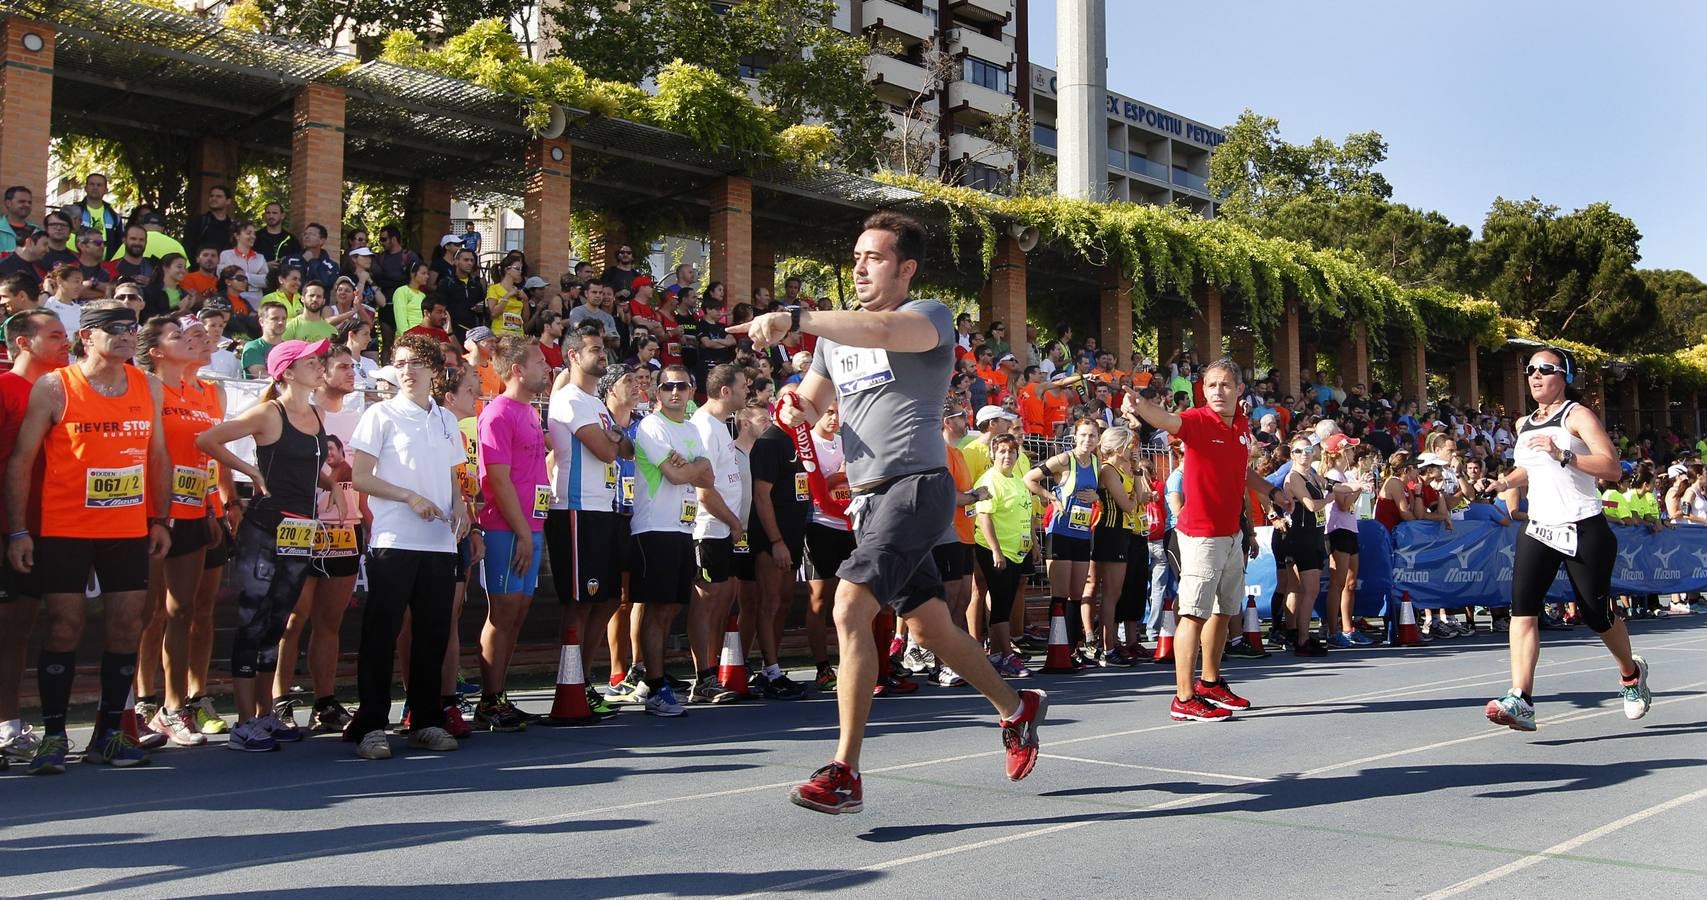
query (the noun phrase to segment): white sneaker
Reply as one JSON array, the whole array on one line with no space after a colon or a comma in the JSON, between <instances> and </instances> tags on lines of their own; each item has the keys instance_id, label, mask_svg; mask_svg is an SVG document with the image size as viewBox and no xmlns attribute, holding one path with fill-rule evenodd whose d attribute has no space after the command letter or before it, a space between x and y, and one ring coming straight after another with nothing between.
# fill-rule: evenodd
<instances>
[{"instance_id":1,"label":"white sneaker","mask_svg":"<svg viewBox=\"0 0 1707 900\"><path fill-rule=\"evenodd\" d=\"M410 732L407 739L408 746L413 749L426 750L436 752L450 752L458 749L458 742L445 729L438 727L425 727Z\"/></svg>"},{"instance_id":2,"label":"white sneaker","mask_svg":"<svg viewBox=\"0 0 1707 900\"><path fill-rule=\"evenodd\" d=\"M35 731L31 725L23 723L19 732L0 741L0 755L12 761L28 764L41 744L41 735Z\"/></svg>"},{"instance_id":3,"label":"white sneaker","mask_svg":"<svg viewBox=\"0 0 1707 900\"><path fill-rule=\"evenodd\" d=\"M675 717L685 715L685 708L677 701L672 689L666 683L650 695L645 702L644 713L662 717Z\"/></svg>"},{"instance_id":4,"label":"white sneaker","mask_svg":"<svg viewBox=\"0 0 1707 900\"><path fill-rule=\"evenodd\" d=\"M960 676L949 666L943 665L936 674L935 679L936 683L940 686L947 687L956 687L966 684L965 679Z\"/></svg>"},{"instance_id":5,"label":"white sneaker","mask_svg":"<svg viewBox=\"0 0 1707 900\"><path fill-rule=\"evenodd\" d=\"M187 715L187 708L176 711L170 711L162 705L148 723L148 727L161 734L165 735L170 742L179 746L199 746L206 743L206 737L197 731Z\"/></svg>"},{"instance_id":6,"label":"white sneaker","mask_svg":"<svg viewBox=\"0 0 1707 900\"><path fill-rule=\"evenodd\" d=\"M1632 685L1621 685L1620 692L1622 699L1624 712L1628 720L1636 720L1645 716L1651 705L1651 693L1647 683L1649 667L1643 657L1637 655L1633 657L1638 670L1636 683Z\"/></svg>"},{"instance_id":7,"label":"white sneaker","mask_svg":"<svg viewBox=\"0 0 1707 900\"><path fill-rule=\"evenodd\" d=\"M364 759L375 760L387 759L391 758L392 754L385 732L381 729L376 729L366 733L362 738L355 751L357 756ZM454 750L454 739L452 740Z\"/></svg>"}]
</instances>

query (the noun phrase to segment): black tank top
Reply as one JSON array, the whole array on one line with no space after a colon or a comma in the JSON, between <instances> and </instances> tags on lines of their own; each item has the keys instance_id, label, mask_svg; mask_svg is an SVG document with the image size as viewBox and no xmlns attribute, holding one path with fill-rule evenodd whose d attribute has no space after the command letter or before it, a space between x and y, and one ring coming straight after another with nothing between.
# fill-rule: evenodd
<instances>
[{"instance_id":1,"label":"black tank top","mask_svg":"<svg viewBox=\"0 0 1707 900\"><path fill-rule=\"evenodd\" d=\"M1318 512L1310 510L1303 502L1295 502L1291 511L1287 540L1294 542L1309 542L1320 543L1323 539L1323 525L1318 519ZM1311 500L1319 500L1326 497L1325 489L1317 486L1308 476L1301 476Z\"/></svg>"},{"instance_id":2,"label":"black tank top","mask_svg":"<svg viewBox=\"0 0 1707 900\"><path fill-rule=\"evenodd\" d=\"M295 428L280 401L269 401L278 411L283 425L278 441L256 447L256 460L270 496L257 496L250 504L247 519L271 533L285 515L302 518L312 518L315 512L315 493L320 467L325 457L327 442L323 423L319 423L317 433L311 436Z\"/></svg>"}]
</instances>

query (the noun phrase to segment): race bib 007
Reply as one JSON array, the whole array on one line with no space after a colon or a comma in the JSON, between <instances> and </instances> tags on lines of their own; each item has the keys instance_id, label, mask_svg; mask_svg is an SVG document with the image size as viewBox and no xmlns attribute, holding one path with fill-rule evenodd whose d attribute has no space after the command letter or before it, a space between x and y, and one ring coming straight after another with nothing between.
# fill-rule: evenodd
<instances>
[{"instance_id":1,"label":"race bib 007","mask_svg":"<svg viewBox=\"0 0 1707 900\"><path fill-rule=\"evenodd\" d=\"M864 348L837 346L832 351L828 366L839 394L847 396L892 382L895 377L891 368L886 351L880 348Z\"/></svg>"}]
</instances>

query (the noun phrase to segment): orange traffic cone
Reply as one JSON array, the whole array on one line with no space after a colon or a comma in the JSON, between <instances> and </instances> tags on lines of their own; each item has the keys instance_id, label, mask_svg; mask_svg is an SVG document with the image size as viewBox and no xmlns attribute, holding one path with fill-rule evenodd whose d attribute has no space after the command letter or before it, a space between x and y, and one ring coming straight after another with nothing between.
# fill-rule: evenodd
<instances>
[{"instance_id":1,"label":"orange traffic cone","mask_svg":"<svg viewBox=\"0 0 1707 900\"><path fill-rule=\"evenodd\" d=\"M1045 674L1071 674L1077 671L1074 661L1067 626L1064 600L1054 600L1051 605L1049 636L1045 664L1040 671Z\"/></svg>"},{"instance_id":2,"label":"orange traffic cone","mask_svg":"<svg viewBox=\"0 0 1707 900\"><path fill-rule=\"evenodd\" d=\"M730 614L727 619L725 637L721 651L718 678L725 689L735 694L738 699L747 699L751 697L740 634L738 618L736 614Z\"/></svg>"},{"instance_id":3,"label":"orange traffic cone","mask_svg":"<svg viewBox=\"0 0 1707 900\"><path fill-rule=\"evenodd\" d=\"M1164 600L1153 661L1159 664L1173 663L1173 645L1177 622L1174 606L1174 601L1171 597Z\"/></svg>"},{"instance_id":4,"label":"orange traffic cone","mask_svg":"<svg viewBox=\"0 0 1707 900\"><path fill-rule=\"evenodd\" d=\"M594 724L598 721L588 705L585 679L577 632L573 625L566 624L563 631L560 653L560 662L553 705L545 721L548 726L568 726Z\"/></svg>"},{"instance_id":5,"label":"orange traffic cone","mask_svg":"<svg viewBox=\"0 0 1707 900\"><path fill-rule=\"evenodd\" d=\"M1257 611L1256 598L1256 592L1247 595L1247 605L1244 611L1242 626L1243 638L1247 646L1260 650L1265 650L1263 637L1261 631L1261 621Z\"/></svg>"},{"instance_id":6,"label":"orange traffic cone","mask_svg":"<svg viewBox=\"0 0 1707 900\"><path fill-rule=\"evenodd\" d=\"M141 745L143 737L135 711L136 694L133 686L127 695L124 708L120 714L119 725L122 732L133 741Z\"/></svg>"},{"instance_id":7,"label":"orange traffic cone","mask_svg":"<svg viewBox=\"0 0 1707 900\"><path fill-rule=\"evenodd\" d=\"M873 688L873 697L916 693L919 685L909 677L897 677L893 670L893 665L888 652L890 642L895 633L896 617L893 610L885 606L873 620L873 638L878 658L877 676Z\"/></svg>"},{"instance_id":8,"label":"orange traffic cone","mask_svg":"<svg viewBox=\"0 0 1707 900\"><path fill-rule=\"evenodd\" d=\"M1413 606L1408 591L1402 594L1394 642L1395 646L1419 646L1423 644Z\"/></svg>"}]
</instances>

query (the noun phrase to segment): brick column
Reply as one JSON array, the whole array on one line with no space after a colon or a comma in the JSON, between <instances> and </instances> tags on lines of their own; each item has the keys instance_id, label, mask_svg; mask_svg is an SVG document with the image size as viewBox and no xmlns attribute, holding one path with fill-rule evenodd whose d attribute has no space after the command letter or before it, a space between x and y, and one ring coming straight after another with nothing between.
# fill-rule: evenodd
<instances>
[{"instance_id":1,"label":"brick column","mask_svg":"<svg viewBox=\"0 0 1707 900\"><path fill-rule=\"evenodd\" d=\"M1238 332L1228 335L1229 355L1246 373L1248 377L1255 377L1255 340L1254 335L1248 332Z\"/></svg>"},{"instance_id":2,"label":"brick column","mask_svg":"<svg viewBox=\"0 0 1707 900\"><path fill-rule=\"evenodd\" d=\"M1157 323L1158 335L1158 367L1164 369L1184 346L1184 321L1177 315L1168 315Z\"/></svg>"},{"instance_id":3,"label":"brick column","mask_svg":"<svg viewBox=\"0 0 1707 900\"><path fill-rule=\"evenodd\" d=\"M1288 396L1297 397L1300 389L1301 358L1300 343L1301 313L1296 302L1289 300L1286 304L1271 347L1271 357L1275 384L1282 397Z\"/></svg>"},{"instance_id":4,"label":"brick column","mask_svg":"<svg viewBox=\"0 0 1707 900\"><path fill-rule=\"evenodd\" d=\"M524 164L523 250L538 275L550 285L557 285L561 276L567 270L570 239L571 185L571 145L565 139L535 139L528 147Z\"/></svg>"},{"instance_id":5,"label":"brick column","mask_svg":"<svg viewBox=\"0 0 1707 900\"><path fill-rule=\"evenodd\" d=\"M621 246L629 244L629 238L626 226L621 224L614 224L605 231L588 235L589 257L587 261L593 265L595 277L617 262L617 253ZM637 254L635 261L637 265L640 256L643 252L642 248L636 248Z\"/></svg>"},{"instance_id":6,"label":"brick column","mask_svg":"<svg viewBox=\"0 0 1707 900\"><path fill-rule=\"evenodd\" d=\"M710 278L724 283L726 296L730 305L750 298L753 257L752 214L752 187L750 179L739 176L724 176L711 186L710 223Z\"/></svg>"},{"instance_id":7,"label":"brick column","mask_svg":"<svg viewBox=\"0 0 1707 900\"><path fill-rule=\"evenodd\" d=\"M1307 370L1319 375L1319 356L1316 335L1307 333L1303 330L1301 313L1299 345L1299 368L1300 372Z\"/></svg>"},{"instance_id":8,"label":"brick column","mask_svg":"<svg viewBox=\"0 0 1707 900\"><path fill-rule=\"evenodd\" d=\"M1100 270L1101 287L1099 293L1099 347L1115 351L1118 366L1126 362L1131 355L1134 334L1132 290L1132 282L1128 274L1116 267L1105 265Z\"/></svg>"},{"instance_id":9,"label":"brick column","mask_svg":"<svg viewBox=\"0 0 1707 900\"><path fill-rule=\"evenodd\" d=\"M1523 371L1526 361L1524 354L1516 351L1507 351L1498 355L1501 361L1501 394L1505 414L1515 418L1521 415L1526 408L1528 399L1527 382Z\"/></svg>"},{"instance_id":10,"label":"brick column","mask_svg":"<svg viewBox=\"0 0 1707 900\"><path fill-rule=\"evenodd\" d=\"M762 287L769 288L774 298L780 292L776 277L777 255L774 242L767 238L755 237L753 241L753 253L751 269L751 278L749 291ZM726 293L731 305L751 298L751 292L745 297L738 299Z\"/></svg>"},{"instance_id":11,"label":"brick column","mask_svg":"<svg viewBox=\"0 0 1707 900\"><path fill-rule=\"evenodd\" d=\"M1200 285L1195 291L1197 308L1192 317L1192 324L1194 348L1203 365L1223 357L1222 342L1222 300L1219 288L1213 285Z\"/></svg>"},{"instance_id":12,"label":"brick column","mask_svg":"<svg viewBox=\"0 0 1707 900\"><path fill-rule=\"evenodd\" d=\"M46 204L51 132L51 113L56 32L54 26L12 15L0 23L0 117L0 190L15 185L27 186L36 197L32 219L39 224ZM25 36L41 39L42 49L32 51L25 46Z\"/></svg>"},{"instance_id":13,"label":"brick column","mask_svg":"<svg viewBox=\"0 0 1707 900\"><path fill-rule=\"evenodd\" d=\"M1399 363L1401 382L1401 400L1414 400L1421 406L1427 406L1428 373L1425 340L1419 336L1412 336L1403 344L1396 348L1400 354Z\"/></svg>"},{"instance_id":14,"label":"brick column","mask_svg":"<svg viewBox=\"0 0 1707 900\"><path fill-rule=\"evenodd\" d=\"M999 238L989 277L980 293L979 308L982 316L987 310L988 316L980 321L981 327L987 327L990 322L1001 321L1008 325L1009 334L1022 334L1027 314L1027 257L1013 238L1004 236Z\"/></svg>"},{"instance_id":15,"label":"brick column","mask_svg":"<svg viewBox=\"0 0 1707 900\"><path fill-rule=\"evenodd\" d=\"M343 89L318 83L302 86L295 98L291 147L289 222L292 233L300 234L307 224L313 222L323 225L331 236L342 234L346 96Z\"/></svg>"},{"instance_id":16,"label":"brick column","mask_svg":"<svg viewBox=\"0 0 1707 900\"><path fill-rule=\"evenodd\" d=\"M234 190L233 185L240 173L239 145L235 137L213 136L201 136L192 145L190 159L190 174L187 200L193 215L205 212L208 192L214 185L222 185ZM260 202L283 198L253 198ZM196 252L194 248L185 248L192 254Z\"/></svg>"},{"instance_id":17,"label":"brick column","mask_svg":"<svg viewBox=\"0 0 1707 900\"><path fill-rule=\"evenodd\" d=\"M1479 348L1475 341L1465 343L1463 355L1455 366L1453 376L1453 391L1461 403L1474 407L1479 406L1480 394L1479 361Z\"/></svg>"},{"instance_id":18,"label":"brick column","mask_svg":"<svg viewBox=\"0 0 1707 900\"><path fill-rule=\"evenodd\" d=\"M1337 354L1338 370L1347 391L1357 385L1364 385L1366 396L1369 385L1368 325L1362 321L1355 321L1350 324L1342 338Z\"/></svg>"},{"instance_id":19,"label":"brick column","mask_svg":"<svg viewBox=\"0 0 1707 900\"><path fill-rule=\"evenodd\" d=\"M450 213L452 192L450 183L444 180L423 178L415 180L411 186L410 196L411 208L409 217L418 230L417 251L423 259L431 260L437 252L438 242L443 235L451 231L451 218Z\"/></svg>"},{"instance_id":20,"label":"brick column","mask_svg":"<svg viewBox=\"0 0 1707 900\"><path fill-rule=\"evenodd\" d=\"M1640 376L1634 369L1627 371L1623 380L1618 383L1620 398L1620 421L1627 435L1633 438L1640 429Z\"/></svg>"}]
</instances>

